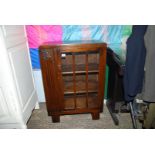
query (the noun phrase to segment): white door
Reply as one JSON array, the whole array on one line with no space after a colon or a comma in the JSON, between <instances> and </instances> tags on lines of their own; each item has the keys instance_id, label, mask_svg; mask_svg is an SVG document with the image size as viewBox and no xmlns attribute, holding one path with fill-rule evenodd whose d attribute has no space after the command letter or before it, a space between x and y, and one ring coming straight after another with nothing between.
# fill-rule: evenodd
<instances>
[{"instance_id":1,"label":"white door","mask_svg":"<svg viewBox=\"0 0 155 155\"><path fill-rule=\"evenodd\" d=\"M15 119L14 114L18 115L18 100L15 93L13 83L13 79L11 75L11 70L7 53L7 50L5 45L5 41L3 35L2 27L0 27L0 63L1 63L0 68L0 128L4 128L9 124L17 124L18 120Z\"/></svg>"},{"instance_id":2,"label":"white door","mask_svg":"<svg viewBox=\"0 0 155 155\"><path fill-rule=\"evenodd\" d=\"M30 58L27 41L25 30L25 26L20 26L11 25L7 26L1 26L5 42L6 49L10 67L11 72L13 79L18 100L18 108L17 106L18 111L20 111L22 119L23 122L26 123L30 116L32 112L32 111L38 102L37 96L35 88L34 83ZM1 96L3 96L1 92L0 96L2 99L4 103L4 97L2 98Z\"/></svg>"}]
</instances>

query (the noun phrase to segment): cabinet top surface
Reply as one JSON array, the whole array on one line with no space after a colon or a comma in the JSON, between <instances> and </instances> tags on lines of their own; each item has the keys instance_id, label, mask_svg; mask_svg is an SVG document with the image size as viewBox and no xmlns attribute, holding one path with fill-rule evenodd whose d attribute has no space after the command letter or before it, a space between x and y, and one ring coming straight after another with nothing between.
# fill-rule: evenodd
<instances>
[{"instance_id":1,"label":"cabinet top surface","mask_svg":"<svg viewBox=\"0 0 155 155\"><path fill-rule=\"evenodd\" d=\"M67 41L61 42L63 41L55 42L46 42L42 44L39 48L55 47L66 46L73 46L88 45L93 45L102 46L106 46L106 43L100 41L88 40L89 41L85 40L83 41Z\"/></svg>"}]
</instances>

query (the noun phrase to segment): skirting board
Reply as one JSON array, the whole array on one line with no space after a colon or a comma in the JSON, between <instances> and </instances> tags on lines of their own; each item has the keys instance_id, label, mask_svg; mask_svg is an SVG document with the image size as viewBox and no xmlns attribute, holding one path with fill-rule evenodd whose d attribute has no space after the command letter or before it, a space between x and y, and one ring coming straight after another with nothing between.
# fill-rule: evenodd
<instances>
[{"instance_id":1,"label":"skirting board","mask_svg":"<svg viewBox=\"0 0 155 155\"><path fill-rule=\"evenodd\" d=\"M26 124L18 123L11 123L13 124L9 123L11 124L2 124L0 125L0 129L27 129L27 125Z\"/></svg>"}]
</instances>

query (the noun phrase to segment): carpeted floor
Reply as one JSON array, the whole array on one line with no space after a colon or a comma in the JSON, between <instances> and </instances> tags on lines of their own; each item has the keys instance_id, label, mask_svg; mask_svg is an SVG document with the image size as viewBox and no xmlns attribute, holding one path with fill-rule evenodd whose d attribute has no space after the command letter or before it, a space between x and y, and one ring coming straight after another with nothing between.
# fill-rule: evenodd
<instances>
[{"instance_id":1,"label":"carpeted floor","mask_svg":"<svg viewBox=\"0 0 155 155\"><path fill-rule=\"evenodd\" d=\"M51 116L50 118L47 114L46 107L45 103L40 103L40 109L38 110L34 110L30 119L27 124L29 130L30 129L132 129L132 125L131 118L129 113L121 113L119 116L120 123L119 126L116 126L113 121L108 110L106 106L104 106L104 112L100 114L100 119L98 120L92 120L91 114L82 114L70 115L60 116L60 123L52 123ZM141 124L138 123L138 128L141 128Z\"/></svg>"}]
</instances>

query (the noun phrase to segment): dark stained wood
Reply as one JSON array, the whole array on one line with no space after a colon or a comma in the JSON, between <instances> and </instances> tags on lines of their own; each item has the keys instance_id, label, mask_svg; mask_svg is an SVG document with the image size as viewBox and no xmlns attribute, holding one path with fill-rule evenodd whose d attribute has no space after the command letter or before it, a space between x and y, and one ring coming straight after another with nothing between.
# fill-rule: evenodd
<instances>
[{"instance_id":1,"label":"dark stained wood","mask_svg":"<svg viewBox=\"0 0 155 155\"><path fill-rule=\"evenodd\" d=\"M72 54L72 60L73 74L73 83L74 97L74 106L76 110L76 81L75 68L75 56L73 52Z\"/></svg>"},{"instance_id":2,"label":"dark stained wood","mask_svg":"<svg viewBox=\"0 0 155 155\"><path fill-rule=\"evenodd\" d=\"M107 48L105 43L90 42L74 42L61 44L57 43L45 43L39 47L40 55L41 68L42 72L43 82L45 93L48 115L52 117L53 122L60 122L60 115L70 114L91 113L93 119L99 119L99 113L102 112L103 106L104 89L105 81L105 76L106 54L106 50ZM62 54L66 54L63 56L62 58Z\"/></svg>"},{"instance_id":3,"label":"dark stained wood","mask_svg":"<svg viewBox=\"0 0 155 155\"><path fill-rule=\"evenodd\" d=\"M102 113L103 109L103 103L104 95L105 81L105 74L106 64L105 66L106 62L106 48L100 48L100 56L99 60L100 58L99 63L99 85L98 90L99 88L98 93L98 95L100 107L100 110Z\"/></svg>"},{"instance_id":4,"label":"dark stained wood","mask_svg":"<svg viewBox=\"0 0 155 155\"><path fill-rule=\"evenodd\" d=\"M62 68L62 74L65 75L72 75L73 73L72 69L72 65L63 65ZM89 67L88 74L93 74L94 73L95 74L99 72L98 68L98 64L92 63L94 64L88 64L88 69ZM76 69L75 74L86 74L85 65L83 64L79 64L81 65L76 65Z\"/></svg>"},{"instance_id":5,"label":"dark stained wood","mask_svg":"<svg viewBox=\"0 0 155 155\"><path fill-rule=\"evenodd\" d=\"M52 115L52 122L55 123L60 122L60 115Z\"/></svg>"},{"instance_id":6,"label":"dark stained wood","mask_svg":"<svg viewBox=\"0 0 155 155\"><path fill-rule=\"evenodd\" d=\"M91 114L92 116L93 121L94 120L98 120L100 117L99 112L92 112Z\"/></svg>"},{"instance_id":7,"label":"dark stained wood","mask_svg":"<svg viewBox=\"0 0 155 155\"><path fill-rule=\"evenodd\" d=\"M85 57L86 61L86 104L88 108L88 53L86 53L86 59Z\"/></svg>"},{"instance_id":8,"label":"dark stained wood","mask_svg":"<svg viewBox=\"0 0 155 155\"><path fill-rule=\"evenodd\" d=\"M95 90L93 91L88 90L86 91L76 91L76 94L86 94L87 95L91 93L98 93L97 89L95 92ZM70 92L72 91L68 92L70 91L66 92L65 91L64 95L74 95L75 92Z\"/></svg>"},{"instance_id":9,"label":"dark stained wood","mask_svg":"<svg viewBox=\"0 0 155 155\"><path fill-rule=\"evenodd\" d=\"M48 110L53 111L61 111L63 108L63 104L62 106L63 100L63 89L62 78L61 69L59 65L61 65L60 63L59 56L59 52L54 49L46 50L46 52L49 54L45 55L41 51L40 55L41 67L42 71L43 81L45 93L46 101L48 109Z\"/></svg>"}]
</instances>

